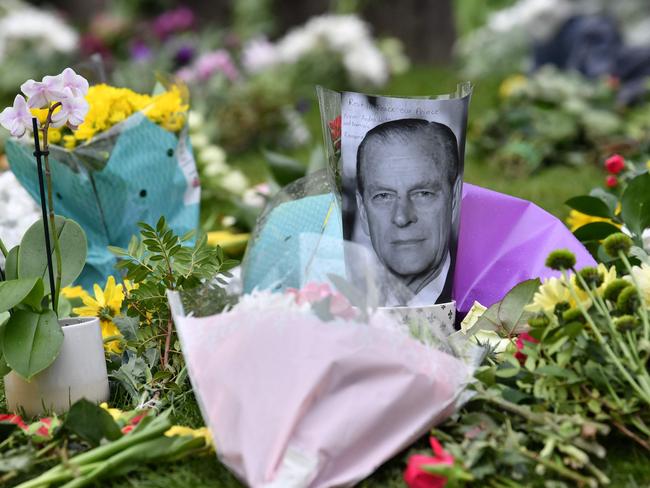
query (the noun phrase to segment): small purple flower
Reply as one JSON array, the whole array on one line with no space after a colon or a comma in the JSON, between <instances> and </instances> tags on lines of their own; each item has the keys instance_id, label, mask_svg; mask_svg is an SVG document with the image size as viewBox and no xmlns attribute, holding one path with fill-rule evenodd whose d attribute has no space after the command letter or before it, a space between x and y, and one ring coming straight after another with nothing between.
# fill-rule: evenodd
<instances>
[{"instance_id":1,"label":"small purple flower","mask_svg":"<svg viewBox=\"0 0 650 488\"><path fill-rule=\"evenodd\" d=\"M147 44L140 40L136 40L131 44L130 48L130 52L131 58L135 61L139 62L143 62L151 59L152 55L152 50Z\"/></svg>"},{"instance_id":2,"label":"small purple flower","mask_svg":"<svg viewBox=\"0 0 650 488\"><path fill-rule=\"evenodd\" d=\"M195 51L193 47L189 45L182 45L177 51L174 57L174 61L178 67L182 67L190 63L193 58L195 54Z\"/></svg>"},{"instance_id":3,"label":"small purple flower","mask_svg":"<svg viewBox=\"0 0 650 488\"><path fill-rule=\"evenodd\" d=\"M62 76L45 76L41 83L30 79L21 85L21 90L28 98L28 103L29 108L41 108L49 106L50 103L59 101L64 97L63 88L64 90Z\"/></svg>"},{"instance_id":4,"label":"small purple flower","mask_svg":"<svg viewBox=\"0 0 650 488\"><path fill-rule=\"evenodd\" d=\"M199 57L195 64L195 69L199 78L204 81L212 77L215 73L220 72L226 76L231 81L235 81L239 76L238 71L234 64L230 55L226 50L221 49L219 50L204 54Z\"/></svg>"},{"instance_id":5,"label":"small purple flower","mask_svg":"<svg viewBox=\"0 0 650 488\"><path fill-rule=\"evenodd\" d=\"M67 124L72 130L76 130L83 122L89 110L89 105L85 98L76 96L70 88L65 88L65 96L61 101L61 107L52 114L52 127L60 127Z\"/></svg>"},{"instance_id":6,"label":"small purple flower","mask_svg":"<svg viewBox=\"0 0 650 488\"><path fill-rule=\"evenodd\" d=\"M78 75L72 68L66 68L59 76L61 77L62 81L63 88L70 88L75 96L86 96L88 92L89 88L89 84L87 80L82 76Z\"/></svg>"},{"instance_id":7,"label":"small purple flower","mask_svg":"<svg viewBox=\"0 0 650 488\"><path fill-rule=\"evenodd\" d=\"M32 128L32 116L25 98L21 95L16 95L13 106L5 108L0 114L0 125L8 129L13 137L20 137L24 135L27 129Z\"/></svg>"},{"instance_id":8,"label":"small purple flower","mask_svg":"<svg viewBox=\"0 0 650 488\"><path fill-rule=\"evenodd\" d=\"M190 29L194 24L195 20L195 16L191 9L183 6L176 9L170 10L165 12L156 18L153 23L153 30L160 39L166 39L170 34Z\"/></svg>"}]
</instances>

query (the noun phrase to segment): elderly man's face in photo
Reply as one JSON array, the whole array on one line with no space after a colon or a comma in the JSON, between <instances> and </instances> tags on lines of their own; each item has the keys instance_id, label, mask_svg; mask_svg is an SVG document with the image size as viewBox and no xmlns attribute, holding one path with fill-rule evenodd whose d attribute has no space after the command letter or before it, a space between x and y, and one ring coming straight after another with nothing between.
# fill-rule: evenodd
<instances>
[{"instance_id":1,"label":"elderly man's face in photo","mask_svg":"<svg viewBox=\"0 0 650 488\"><path fill-rule=\"evenodd\" d=\"M363 195L357 195L361 220L381 261L393 272L402 276L416 275L440 266L446 257L451 229L453 198L452 191L445 165L453 163L445 160L444 156L422 140L412 140L405 144L392 144L381 141L367 141L361 165L363 188Z\"/></svg>"}]
</instances>

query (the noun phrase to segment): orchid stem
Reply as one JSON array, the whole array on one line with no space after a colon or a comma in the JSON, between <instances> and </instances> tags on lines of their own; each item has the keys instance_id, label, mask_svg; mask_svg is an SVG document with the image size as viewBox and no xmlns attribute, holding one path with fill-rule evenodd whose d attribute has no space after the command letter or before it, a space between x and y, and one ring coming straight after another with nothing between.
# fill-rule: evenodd
<instances>
[{"instance_id":1,"label":"orchid stem","mask_svg":"<svg viewBox=\"0 0 650 488\"><path fill-rule=\"evenodd\" d=\"M8 251L6 247L1 238L0 239L0 251L4 257L6 259L8 255Z\"/></svg>"},{"instance_id":2,"label":"orchid stem","mask_svg":"<svg viewBox=\"0 0 650 488\"><path fill-rule=\"evenodd\" d=\"M50 224L52 231L52 237L56 262L56 281L54 289L52 291L52 297L53 311L58 314L59 295L61 286L62 262L61 252L60 248L53 204L51 172L49 162L48 130L51 123L51 118L55 109L59 107L62 103L58 102L50 106L46 121L42 129L43 137L43 148L45 168L45 176L47 184L47 196Z\"/></svg>"}]
</instances>

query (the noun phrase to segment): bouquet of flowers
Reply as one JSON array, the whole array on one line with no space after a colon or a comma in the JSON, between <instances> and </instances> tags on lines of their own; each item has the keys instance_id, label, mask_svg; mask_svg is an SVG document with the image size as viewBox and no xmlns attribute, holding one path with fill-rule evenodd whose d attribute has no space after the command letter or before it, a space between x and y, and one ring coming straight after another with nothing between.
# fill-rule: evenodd
<instances>
[{"instance_id":1,"label":"bouquet of flowers","mask_svg":"<svg viewBox=\"0 0 650 488\"><path fill-rule=\"evenodd\" d=\"M165 216L171 228L182 234L198 226L200 187L189 138L185 129L189 104L186 90L181 85L171 85L149 96L106 85L88 87L86 83L85 96L79 103L84 103L87 114L75 132L59 124L51 124L47 133L53 190L59 213L74 219L82 225L88 235L89 247L88 263L79 281L88 289L94 282L103 282L113 269L115 259L107 248L110 244L126 248L132 235L138 233L137 222L155 223L161 214ZM32 143L26 138L9 140L6 149L11 169L33 198L37 198L38 187L35 175ZM54 77L45 77L40 85L51 91L57 89ZM33 114L42 119L47 113L33 109ZM23 92L35 82L31 80L23 85Z\"/></svg>"},{"instance_id":2,"label":"bouquet of flowers","mask_svg":"<svg viewBox=\"0 0 650 488\"><path fill-rule=\"evenodd\" d=\"M209 287L169 295L170 301L195 393L205 420L213 433L219 459L251 486L304 487L348 486L366 477L383 462L413 442L431 426L447 417L467 399L463 393L482 351L461 337L449 338L448 332L418 318L407 324L372 308L372 293L365 294L341 278L331 275L328 282L309 283L300 289L291 288L283 293L263 291L241 296L237 305L215 316L208 306L212 292Z\"/></svg>"}]
</instances>

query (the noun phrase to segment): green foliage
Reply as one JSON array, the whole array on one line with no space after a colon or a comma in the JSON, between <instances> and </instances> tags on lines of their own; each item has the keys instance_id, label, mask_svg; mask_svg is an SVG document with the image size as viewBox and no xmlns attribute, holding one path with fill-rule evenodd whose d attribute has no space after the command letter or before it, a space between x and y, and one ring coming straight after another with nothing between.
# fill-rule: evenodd
<instances>
[{"instance_id":1,"label":"green foliage","mask_svg":"<svg viewBox=\"0 0 650 488\"><path fill-rule=\"evenodd\" d=\"M517 285L511 290L506 295L503 300L494 304L480 317L475 325L470 329L469 333L479 330L492 330L497 331L502 337L511 337L517 334L533 314L529 312L525 312L523 308L526 304L530 303L534 294L539 287L540 283L539 279L527 280Z\"/></svg>"},{"instance_id":2,"label":"green foliage","mask_svg":"<svg viewBox=\"0 0 650 488\"><path fill-rule=\"evenodd\" d=\"M60 302L57 312L48 309L48 303L53 302L48 277L48 268L44 237L44 228L42 220L38 220L25 232L20 244L9 251L6 258L6 281L0 282L0 313L9 311L10 315L0 330L0 372L5 374L12 369L27 380L46 368L56 359L63 341L63 333L58 323L57 314L66 310L65 302ZM62 287L71 284L81 272L85 264L86 252L86 239L84 231L74 221L56 216L56 229L62 249Z\"/></svg>"},{"instance_id":3,"label":"green foliage","mask_svg":"<svg viewBox=\"0 0 650 488\"><path fill-rule=\"evenodd\" d=\"M85 234L82 228L74 221L57 215L55 219L57 233L61 250L62 268L61 286L64 287L72 284L82 271L85 264L87 251L87 243ZM46 294L50 294L50 286L48 278L48 264L44 238L44 229L42 220L38 220L28 229L23 237L19 248L17 264L18 276L22 278L33 277L39 277L43 279ZM53 251L52 256L56 276L56 262ZM54 232L50 228L50 233Z\"/></svg>"},{"instance_id":4,"label":"green foliage","mask_svg":"<svg viewBox=\"0 0 650 488\"><path fill-rule=\"evenodd\" d=\"M582 166L601 162L611 154L612 148L625 147L627 157L646 157L650 143L647 129L648 103L623 109L616 103L616 90L602 80L598 81L589 80L577 73L563 72L549 67L540 69L531 75L515 75L504 80L499 90L501 97L497 105L481 114L471 124L471 134L468 138L469 152L476 151L479 158L488 161L510 175L529 175L544 167L552 165L565 165Z\"/></svg>"},{"instance_id":5,"label":"green foliage","mask_svg":"<svg viewBox=\"0 0 650 488\"><path fill-rule=\"evenodd\" d=\"M116 267L125 271L125 277L135 285L129 292L125 302L128 317L114 321L126 340L126 348L122 361L111 373L112 378L118 381L126 395L128 404L136 405L160 395L164 390L168 401L172 402L175 395L181 395L187 389L186 380L187 375L177 335L174 329L167 296L168 290L191 294L191 290L211 290L209 301L201 301L203 307L209 306L214 308L214 313L221 311L230 301L222 287L225 282L223 278L230 276L228 271L238 263L225 258L221 249L208 247L206 236L200 236L194 245L189 244L193 233L178 237L168 226L162 216L154 227L140 222L141 238L133 237L127 249L111 247L111 251L120 259Z\"/></svg>"},{"instance_id":6,"label":"green foliage","mask_svg":"<svg viewBox=\"0 0 650 488\"><path fill-rule=\"evenodd\" d=\"M640 170L630 161L626 161L626 173L619 176L619 186L616 190L617 194L598 188L591 191L590 195L579 196L566 200L566 205L587 215L609 219L609 222L594 222L583 225L574 231L574 235L586 246L599 261L608 262L619 262L619 250L626 254L631 253L635 246L643 248L642 231L650 226L650 174L645 170ZM623 226L631 232L631 237L621 233L619 226ZM618 210L620 197L620 213ZM634 254L639 254L635 249Z\"/></svg>"},{"instance_id":7,"label":"green foliage","mask_svg":"<svg viewBox=\"0 0 650 488\"><path fill-rule=\"evenodd\" d=\"M80 399L71 407L65 418L63 425L64 429L95 446L100 444L103 439L112 441L122 437L121 431L109 413L104 409L85 399Z\"/></svg>"},{"instance_id":8,"label":"green foliage","mask_svg":"<svg viewBox=\"0 0 650 488\"><path fill-rule=\"evenodd\" d=\"M475 395L465 409L433 431L448 451L461 460L480 486L516 481L536 485L551 481L559 486L575 485L594 486L608 484L610 474L603 469L605 454L604 442L611 429L628 438L642 449L650 452L650 323L648 319L648 305L628 279L618 278L601 291L603 277L596 268L585 268L574 280L563 281L577 304L559 303L554 313L528 317L528 336L518 337L516 355L509 348L496 359L489 357L476 373ZM517 286L502 301L489 308L470 331L480 329L497 330L502 337L512 337L507 324L499 315L507 301L524 316L523 308L537 287ZM625 275L631 272L630 262L624 261Z\"/></svg>"},{"instance_id":9,"label":"green foliage","mask_svg":"<svg viewBox=\"0 0 650 488\"><path fill-rule=\"evenodd\" d=\"M1 340L4 359L9 367L27 380L31 379L34 375L48 367L56 358L63 341L63 333L58 323L56 314L50 310L38 313L27 310L16 310L3 327Z\"/></svg>"}]
</instances>

